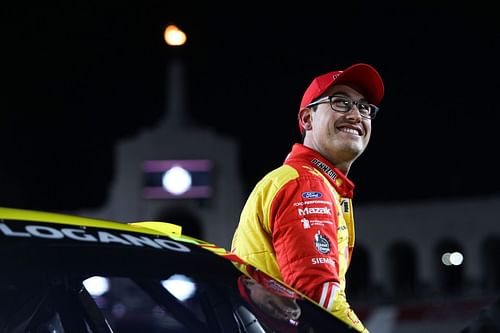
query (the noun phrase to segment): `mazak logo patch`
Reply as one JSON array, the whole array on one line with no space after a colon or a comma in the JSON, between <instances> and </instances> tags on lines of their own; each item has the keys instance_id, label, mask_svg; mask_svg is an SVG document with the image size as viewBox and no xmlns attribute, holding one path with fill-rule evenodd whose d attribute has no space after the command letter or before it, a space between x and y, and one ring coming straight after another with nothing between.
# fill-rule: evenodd
<instances>
[{"instance_id":1,"label":"mazak logo patch","mask_svg":"<svg viewBox=\"0 0 500 333\"><path fill-rule=\"evenodd\" d=\"M314 244L316 249L322 254L329 254L331 249L329 240L326 236L321 234L319 230L314 236Z\"/></svg>"},{"instance_id":2,"label":"mazak logo patch","mask_svg":"<svg viewBox=\"0 0 500 333\"><path fill-rule=\"evenodd\" d=\"M307 199L314 199L321 198L323 196L321 192L303 192L302 194L302 198Z\"/></svg>"},{"instance_id":3,"label":"mazak logo patch","mask_svg":"<svg viewBox=\"0 0 500 333\"><path fill-rule=\"evenodd\" d=\"M307 207L303 209L299 208L298 207L298 212L299 216L303 216L313 214L320 214L331 215L331 209L328 207Z\"/></svg>"}]
</instances>

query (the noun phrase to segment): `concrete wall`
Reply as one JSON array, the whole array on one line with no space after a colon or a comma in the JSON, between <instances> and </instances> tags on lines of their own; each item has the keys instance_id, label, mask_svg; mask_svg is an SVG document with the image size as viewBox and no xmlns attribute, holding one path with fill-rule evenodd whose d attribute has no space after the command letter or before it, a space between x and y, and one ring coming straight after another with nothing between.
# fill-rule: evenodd
<instances>
[{"instance_id":1,"label":"concrete wall","mask_svg":"<svg viewBox=\"0 0 500 333\"><path fill-rule=\"evenodd\" d=\"M480 279L482 271L481 264L482 260L481 247L486 238L493 236L500 237L500 196L451 200L438 200L408 203L357 205L354 210L356 226L356 242L366 247L372 259L373 278L377 284L387 287L387 273L388 269L387 254L391 245L396 241L404 241L412 245L416 250L419 279L432 285L438 280L434 269L441 258L435 254L435 248L441 239L452 238L463 246L465 278L474 281Z\"/></svg>"}]
</instances>

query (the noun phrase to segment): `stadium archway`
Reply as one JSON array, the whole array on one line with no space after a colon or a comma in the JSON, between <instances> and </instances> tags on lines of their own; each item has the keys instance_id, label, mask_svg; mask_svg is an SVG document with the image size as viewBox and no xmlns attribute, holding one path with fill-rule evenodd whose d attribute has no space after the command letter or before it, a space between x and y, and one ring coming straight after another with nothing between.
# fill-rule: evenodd
<instances>
[{"instance_id":1,"label":"stadium archway","mask_svg":"<svg viewBox=\"0 0 500 333\"><path fill-rule=\"evenodd\" d=\"M416 268L417 266L417 257L415 248L412 245L405 241L396 241L388 249L388 263L390 284L392 288L392 293L397 297L410 297L415 296L417 291L418 273Z\"/></svg>"},{"instance_id":2,"label":"stadium archway","mask_svg":"<svg viewBox=\"0 0 500 333\"><path fill-rule=\"evenodd\" d=\"M448 238L440 240L436 245L434 253L437 281L439 290L446 294L456 294L457 292L461 292L464 285L464 271L465 255L462 247L458 241Z\"/></svg>"},{"instance_id":3,"label":"stadium archway","mask_svg":"<svg viewBox=\"0 0 500 333\"><path fill-rule=\"evenodd\" d=\"M373 295L374 287L373 289L371 274L371 262L369 254L365 246L357 243L354 249L350 266L347 272L346 277L347 284L346 287L346 291L350 299L354 299L358 298L367 300L366 299Z\"/></svg>"},{"instance_id":4,"label":"stadium archway","mask_svg":"<svg viewBox=\"0 0 500 333\"><path fill-rule=\"evenodd\" d=\"M482 245L481 251L482 265L482 287L485 292L496 292L500 290L500 236L490 236L485 239Z\"/></svg>"}]
</instances>

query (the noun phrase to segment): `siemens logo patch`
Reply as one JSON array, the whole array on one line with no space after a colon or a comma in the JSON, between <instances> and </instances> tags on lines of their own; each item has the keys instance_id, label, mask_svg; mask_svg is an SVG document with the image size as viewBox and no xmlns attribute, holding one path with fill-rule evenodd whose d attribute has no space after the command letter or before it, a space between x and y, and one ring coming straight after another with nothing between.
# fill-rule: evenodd
<instances>
[{"instance_id":1,"label":"siemens logo patch","mask_svg":"<svg viewBox=\"0 0 500 333\"><path fill-rule=\"evenodd\" d=\"M335 266L335 263L332 258L326 257L327 258L319 257L317 258L313 258L312 257L311 262L313 265L322 264L328 264L334 266Z\"/></svg>"},{"instance_id":2,"label":"siemens logo patch","mask_svg":"<svg viewBox=\"0 0 500 333\"><path fill-rule=\"evenodd\" d=\"M65 238L83 242L88 242L108 244L113 243L140 247L147 246L159 249L165 249L178 252L190 252L191 250L183 244L172 240L153 238L146 236L138 236L125 233L114 233L103 231L88 232L84 229L76 228L56 228L47 226L35 225L28 225L24 226L24 230L19 231L15 231L5 224L0 222L0 232L7 237L14 237L29 238L31 237L45 239L63 239Z\"/></svg>"},{"instance_id":3,"label":"siemens logo patch","mask_svg":"<svg viewBox=\"0 0 500 333\"><path fill-rule=\"evenodd\" d=\"M323 197L321 192L303 192L302 195L303 198L308 199L315 199Z\"/></svg>"}]
</instances>

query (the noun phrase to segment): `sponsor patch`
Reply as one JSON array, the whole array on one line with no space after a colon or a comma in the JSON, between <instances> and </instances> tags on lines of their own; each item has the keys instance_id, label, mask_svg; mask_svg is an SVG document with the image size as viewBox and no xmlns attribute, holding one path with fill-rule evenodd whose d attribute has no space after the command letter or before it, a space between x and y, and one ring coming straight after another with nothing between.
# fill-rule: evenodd
<instances>
[{"instance_id":1,"label":"sponsor patch","mask_svg":"<svg viewBox=\"0 0 500 333\"><path fill-rule=\"evenodd\" d=\"M308 229L312 227L312 226L323 227L326 225L330 225L334 224L334 222L329 220L325 220L311 219L303 218L299 221L303 224L303 228L306 229Z\"/></svg>"},{"instance_id":2,"label":"sponsor patch","mask_svg":"<svg viewBox=\"0 0 500 333\"><path fill-rule=\"evenodd\" d=\"M312 258L311 261L311 262L313 265L324 264L328 264L334 266L335 266L335 263L333 259L328 257L324 258L325 257L320 257L316 258Z\"/></svg>"},{"instance_id":3,"label":"sponsor patch","mask_svg":"<svg viewBox=\"0 0 500 333\"><path fill-rule=\"evenodd\" d=\"M343 199L341 202L341 205L343 209L344 213L349 213L349 203L347 199Z\"/></svg>"},{"instance_id":4,"label":"sponsor patch","mask_svg":"<svg viewBox=\"0 0 500 333\"><path fill-rule=\"evenodd\" d=\"M330 253L331 247L330 248L330 243L328 239L325 235L322 235L319 230L314 236L314 243L315 247L318 251L319 252L323 254L327 254Z\"/></svg>"},{"instance_id":5,"label":"sponsor patch","mask_svg":"<svg viewBox=\"0 0 500 333\"><path fill-rule=\"evenodd\" d=\"M333 180L334 180L337 178L337 174L327 165L323 162L315 158L316 159L311 160L311 163L315 165L321 170L328 176Z\"/></svg>"},{"instance_id":6,"label":"sponsor patch","mask_svg":"<svg viewBox=\"0 0 500 333\"><path fill-rule=\"evenodd\" d=\"M298 212L299 216L303 216L313 214L320 214L331 215L331 209L328 207L307 207L303 209L299 208L298 207Z\"/></svg>"},{"instance_id":7,"label":"sponsor patch","mask_svg":"<svg viewBox=\"0 0 500 333\"><path fill-rule=\"evenodd\" d=\"M307 199L315 199L320 198L324 195L320 192L303 192L302 194L302 198Z\"/></svg>"},{"instance_id":8,"label":"sponsor patch","mask_svg":"<svg viewBox=\"0 0 500 333\"><path fill-rule=\"evenodd\" d=\"M324 200L307 200L309 201L305 201L295 202L294 201L293 206L301 206L317 204L323 204L332 206L332 202Z\"/></svg>"}]
</instances>

